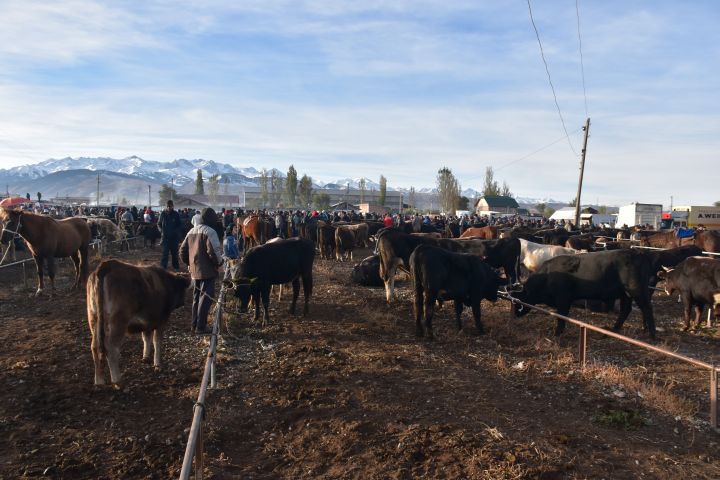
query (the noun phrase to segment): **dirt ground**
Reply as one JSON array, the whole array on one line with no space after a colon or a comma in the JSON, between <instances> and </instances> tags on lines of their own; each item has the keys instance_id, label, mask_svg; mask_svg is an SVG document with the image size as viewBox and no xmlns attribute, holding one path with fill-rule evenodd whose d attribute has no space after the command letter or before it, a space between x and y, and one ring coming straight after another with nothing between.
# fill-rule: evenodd
<instances>
[{"instance_id":1,"label":"dirt ground","mask_svg":"<svg viewBox=\"0 0 720 480\"><path fill-rule=\"evenodd\" d=\"M235 312L231 303L219 349L218 388L208 392L205 473L212 479L335 478L379 479L442 478L607 478L720 478L719 436L708 424L709 373L594 334L589 335L589 367L582 371L576 362L577 330L571 327L559 340L550 336L555 322L540 313L513 320L507 301L482 304L486 335L477 336L468 310L464 314L465 330L456 333L449 304L436 315L434 343L416 338L407 282L399 282L400 301L387 307L382 289L352 286L349 280L351 264L317 259L311 311L307 318L288 316L289 298L273 298L272 323L263 328ZM208 339L190 334L189 303L173 315L165 343L161 372L141 362L140 336L127 339L122 352L123 389L94 387L84 293L69 293L70 278L62 277L57 296L34 298L34 278L26 289L18 272L0 272L0 344L0 478L133 479L178 477L203 368ZM661 293L654 300L660 344L708 362L718 358L718 331L682 332L680 323L681 307ZM114 255L139 263L157 262L158 253L146 250ZM611 323L610 316L573 309L572 316L602 325ZM645 340L636 311L623 330L627 335Z\"/></svg>"}]
</instances>

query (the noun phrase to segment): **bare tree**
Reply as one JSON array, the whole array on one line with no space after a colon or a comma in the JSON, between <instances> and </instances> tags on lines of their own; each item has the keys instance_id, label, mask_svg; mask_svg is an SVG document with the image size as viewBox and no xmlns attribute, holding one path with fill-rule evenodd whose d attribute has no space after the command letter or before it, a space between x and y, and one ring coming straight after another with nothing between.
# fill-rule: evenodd
<instances>
[{"instance_id":1,"label":"bare tree","mask_svg":"<svg viewBox=\"0 0 720 480\"><path fill-rule=\"evenodd\" d=\"M460 196L460 185L450 169L446 167L444 167L438 171L437 182L437 187L441 210L447 214L454 215L458 206L458 200Z\"/></svg>"}]
</instances>

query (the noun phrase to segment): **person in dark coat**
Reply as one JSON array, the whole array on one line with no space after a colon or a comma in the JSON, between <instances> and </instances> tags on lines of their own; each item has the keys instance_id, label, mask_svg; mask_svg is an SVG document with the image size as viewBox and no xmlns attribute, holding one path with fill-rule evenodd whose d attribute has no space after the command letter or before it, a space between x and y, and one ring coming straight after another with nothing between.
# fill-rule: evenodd
<instances>
[{"instance_id":1,"label":"person in dark coat","mask_svg":"<svg viewBox=\"0 0 720 480\"><path fill-rule=\"evenodd\" d=\"M167 208L163 210L158 221L158 227L161 233L161 244L163 248L162 252L161 263L162 268L166 269L168 264L168 255L172 256L172 265L175 271L179 271L179 267L178 246L182 238L182 222L177 211L174 210L174 204L172 200L167 200Z\"/></svg>"}]
</instances>

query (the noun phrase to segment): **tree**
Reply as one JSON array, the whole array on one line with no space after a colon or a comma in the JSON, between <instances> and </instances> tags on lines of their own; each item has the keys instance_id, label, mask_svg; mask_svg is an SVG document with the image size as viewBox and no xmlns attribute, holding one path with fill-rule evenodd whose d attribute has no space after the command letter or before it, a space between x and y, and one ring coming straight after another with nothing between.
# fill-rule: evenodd
<instances>
[{"instance_id":1,"label":"tree","mask_svg":"<svg viewBox=\"0 0 720 480\"><path fill-rule=\"evenodd\" d=\"M437 182L437 188L441 211L451 215L454 215L458 207L458 200L460 196L460 185L450 169L445 166L438 171Z\"/></svg>"},{"instance_id":2,"label":"tree","mask_svg":"<svg viewBox=\"0 0 720 480\"><path fill-rule=\"evenodd\" d=\"M415 209L416 207L416 193L415 189L412 185L409 190L408 197L408 201L409 207Z\"/></svg>"},{"instance_id":3,"label":"tree","mask_svg":"<svg viewBox=\"0 0 720 480\"><path fill-rule=\"evenodd\" d=\"M271 174L271 208L276 208L281 201L283 187L282 184L282 178L279 173L276 169L272 169Z\"/></svg>"},{"instance_id":4,"label":"tree","mask_svg":"<svg viewBox=\"0 0 720 480\"><path fill-rule=\"evenodd\" d=\"M287 202L289 206L295 206L297 197L298 181L297 172L293 165L288 168L287 175L285 184L286 192L286 196Z\"/></svg>"},{"instance_id":5,"label":"tree","mask_svg":"<svg viewBox=\"0 0 720 480\"><path fill-rule=\"evenodd\" d=\"M165 205L168 200L174 200L177 194L176 190L172 187L166 184L163 184L159 192L160 204Z\"/></svg>"},{"instance_id":6,"label":"tree","mask_svg":"<svg viewBox=\"0 0 720 480\"><path fill-rule=\"evenodd\" d=\"M208 183L209 184L208 189L208 197L209 203L211 207L217 207L217 198L219 190L219 174L214 174L209 178Z\"/></svg>"},{"instance_id":7,"label":"tree","mask_svg":"<svg viewBox=\"0 0 720 480\"><path fill-rule=\"evenodd\" d=\"M500 193L502 196L513 197L508 185L505 181L503 181L503 185Z\"/></svg>"},{"instance_id":8,"label":"tree","mask_svg":"<svg viewBox=\"0 0 720 480\"><path fill-rule=\"evenodd\" d=\"M720 207L720 200L715 202L714 201L714 206L716 207Z\"/></svg>"},{"instance_id":9,"label":"tree","mask_svg":"<svg viewBox=\"0 0 720 480\"><path fill-rule=\"evenodd\" d=\"M204 185L202 171L201 169L198 169L196 174L195 189L195 194L199 194L200 195L204 194Z\"/></svg>"},{"instance_id":10,"label":"tree","mask_svg":"<svg viewBox=\"0 0 720 480\"><path fill-rule=\"evenodd\" d=\"M258 179L259 184L261 193L261 200L262 208L266 208L268 201L268 176L267 169L263 168L260 175Z\"/></svg>"},{"instance_id":11,"label":"tree","mask_svg":"<svg viewBox=\"0 0 720 480\"><path fill-rule=\"evenodd\" d=\"M543 216L546 208L546 204L544 203L539 203L535 205L536 210Z\"/></svg>"},{"instance_id":12,"label":"tree","mask_svg":"<svg viewBox=\"0 0 720 480\"><path fill-rule=\"evenodd\" d=\"M496 180L494 180L494 171L492 166L486 167L486 171L483 188L483 196L496 196L500 195L500 189Z\"/></svg>"},{"instance_id":13,"label":"tree","mask_svg":"<svg viewBox=\"0 0 720 480\"><path fill-rule=\"evenodd\" d=\"M322 193L317 193L313 194L313 204L317 210L324 210L329 208L330 204L330 198L328 194L324 192L320 192Z\"/></svg>"},{"instance_id":14,"label":"tree","mask_svg":"<svg viewBox=\"0 0 720 480\"><path fill-rule=\"evenodd\" d=\"M573 207L575 207L577 202L577 197L574 197L573 199L568 202L568 206Z\"/></svg>"},{"instance_id":15,"label":"tree","mask_svg":"<svg viewBox=\"0 0 720 480\"><path fill-rule=\"evenodd\" d=\"M228 175L224 175L222 176L223 186L223 191L224 199L223 204L224 208L226 206L225 202L227 201L229 193L229 179Z\"/></svg>"},{"instance_id":16,"label":"tree","mask_svg":"<svg viewBox=\"0 0 720 480\"><path fill-rule=\"evenodd\" d=\"M379 181L379 205L383 206L385 205L386 197L387 183L387 179L382 175L381 174Z\"/></svg>"},{"instance_id":17,"label":"tree","mask_svg":"<svg viewBox=\"0 0 720 480\"><path fill-rule=\"evenodd\" d=\"M464 196L459 196L457 200L458 210L469 210L469 206L470 200L468 197Z\"/></svg>"},{"instance_id":18,"label":"tree","mask_svg":"<svg viewBox=\"0 0 720 480\"><path fill-rule=\"evenodd\" d=\"M312 201L312 178L304 174L300 180L298 187L298 195L300 202L304 208L308 208Z\"/></svg>"},{"instance_id":19,"label":"tree","mask_svg":"<svg viewBox=\"0 0 720 480\"><path fill-rule=\"evenodd\" d=\"M360 179L358 183L358 187L360 191L360 203L364 203L365 199L366 181L364 177Z\"/></svg>"},{"instance_id":20,"label":"tree","mask_svg":"<svg viewBox=\"0 0 720 480\"><path fill-rule=\"evenodd\" d=\"M38 203L40 203L42 198L42 194L41 192L37 192L37 195Z\"/></svg>"}]
</instances>

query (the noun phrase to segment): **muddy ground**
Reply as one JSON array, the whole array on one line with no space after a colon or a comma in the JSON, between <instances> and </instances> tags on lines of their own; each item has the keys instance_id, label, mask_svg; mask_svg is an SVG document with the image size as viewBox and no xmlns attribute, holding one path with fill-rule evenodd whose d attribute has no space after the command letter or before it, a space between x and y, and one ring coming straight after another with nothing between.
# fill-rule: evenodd
<instances>
[{"instance_id":1,"label":"muddy ground","mask_svg":"<svg viewBox=\"0 0 720 480\"><path fill-rule=\"evenodd\" d=\"M458 334L453 327L451 304L437 313L434 343L416 338L407 283L400 282L400 301L387 307L382 289L351 286L349 279L351 265L317 259L311 313L307 318L287 316L288 298L273 299L272 324L264 328L230 310L220 345L217 388L207 395L206 475L213 479L330 478L384 479L435 478L720 478L719 435L708 426L709 373L590 333L588 369L580 370L575 358L578 331L572 327L558 340L551 336L553 321L539 313L512 320L507 302L483 305L486 334L478 337L468 311L463 316L466 328ZM94 387L84 293L68 293L69 277L61 277L58 296L34 298L34 288L25 288L17 271L0 270L0 379L0 478L169 478L178 476L202 373L207 339L189 333L189 304L172 316L159 373L142 362L140 336L128 338L122 352L123 389ZM719 340L715 329L687 333L680 330L681 307L662 294L653 299L660 332L658 344L707 361L717 360ZM146 250L114 255L140 263L157 262L158 253ZM610 316L577 309L571 315L602 325L611 323ZM639 314L634 311L623 332L644 340Z\"/></svg>"}]
</instances>

